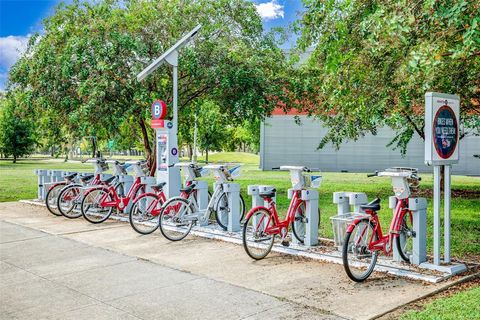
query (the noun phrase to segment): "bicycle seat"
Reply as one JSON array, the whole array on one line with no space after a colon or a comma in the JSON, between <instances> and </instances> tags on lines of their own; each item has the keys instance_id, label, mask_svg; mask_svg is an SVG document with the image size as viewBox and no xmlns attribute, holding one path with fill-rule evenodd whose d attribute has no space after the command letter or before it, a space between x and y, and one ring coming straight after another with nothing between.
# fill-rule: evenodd
<instances>
[{"instance_id":1,"label":"bicycle seat","mask_svg":"<svg viewBox=\"0 0 480 320\"><path fill-rule=\"evenodd\" d=\"M166 182L162 182L155 185L153 185L150 187L154 190L161 191L166 184Z\"/></svg>"},{"instance_id":2,"label":"bicycle seat","mask_svg":"<svg viewBox=\"0 0 480 320\"><path fill-rule=\"evenodd\" d=\"M78 175L78 173L74 173L64 176L65 179L70 181Z\"/></svg>"},{"instance_id":3,"label":"bicycle seat","mask_svg":"<svg viewBox=\"0 0 480 320\"><path fill-rule=\"evenodd\" d=\"M364 210L379 211L381 207L380 206L381 199L377 198L374 199L374 200L369 203L364 205L360 205L360 208Z\"/></svg>"},{"instance_id":4,"label":"bicycle seat","mask_svg":"<svg viewBox=\"0 0 480 320\"><path fill-rule=\"evenodd\" d=\"M194 190L195 186L195 184L193 184L191 185L180 189L180 192L184 192L188 194L192 192Z\"/></svg>"},{"instance_id":5,"label":"bicycle seat","mask_svg":"<svg viewBox=\"0 0 480 320\"><path fill-rule=\"evenodd\" d=\"M102 182L106 184L109 184L117 177L113 176L111 177L110 177L102 181Z\"/></svg>"},{"instance_id":6,"label":"bicycle seat","mask_svg":"<svg viewBox=\"0 0 480 320\"><path fill-rule=\"evenodd\" d=\"M261 193L259 193L259 196L263 198L272 198L274 197L276 193L276 189L272 189L267 192Z\"/></svg>"},{"instance_id":7,"label":"bicycle seat","mask_svg":"<svg viewBox=\"0 0 480 320\"><path fill-rule=\"evenodd\" d=\"M93 173L92 175L87 175L80 178L80 179L82 182L86 182L93 178L94 177Z\"/></svg>"}]
</instances>

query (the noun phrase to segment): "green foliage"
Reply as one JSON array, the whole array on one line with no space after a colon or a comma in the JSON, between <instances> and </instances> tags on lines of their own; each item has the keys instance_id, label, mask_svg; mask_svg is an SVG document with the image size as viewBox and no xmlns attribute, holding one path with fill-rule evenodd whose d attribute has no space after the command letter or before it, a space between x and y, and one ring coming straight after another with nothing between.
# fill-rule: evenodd
<instances>
[{"instance_id":1,"label":"green foliage","mask_svg":"<svg viewBox=\"0 0 480 320\"><path fill-rule=\"evenodd\" d=\"M397 131L398 135L391 144L404 152L409 141L415 133L424 138L423 129L424 95L426 91L433 91L460 94L461 100L461 117L464 127L464 134L480 134L480 2L460 0L420 1L405 0L397 1L354 0L344 1L330 0L324 1L304 0L307 10L297 25L297 30L301 31L300 46L304 48L314 45L315 49L307 67L301 70L302 80L296 88L297 92L318 106L309 111L316 115L331 129L321 142L320 147L330 142L338 147L344 140L356 139L367 133L376 134L377 128L386 125Z\"/></svg>"},{"instance_id":2,"label":"green foliage","mask_svg":"<svg viewBox=\"0 0 480 320\"><path fill-rule=\"evenodd\" d=\"M480 314L480 304L477 302L480 301L480 288L478 286L465 291L457 293L451 297L441 298L430 303L421 311L412 311L408 312L401 317L402 320L412 319L425 320L430 320L441 319L445 320L470 319L477 319Z\"/></svg>"},{"instance_id":3,"label":"green foliage","mask_svg":"<svg viewBox=\"0 0 480 320\"><path fill-rule=\"evenodd\" d=\"M33 124L27 117L16 110L24 97L20 93L14 92L1 100L0 113L0 153L7 157L12 155L14 164L17 158L30 155L33 151L36 143L34 133L34 129Z\"/></svg>"},{"instance_id":4,"label":"green foliage","mask_svg":"<svg viewBox=\"0 0 480 320\"><path fill-rule=\"evenodd\" d=\"M46 123L52 122L60 128L47 135L53 143L59 143L55 138L68 136L70 140L79 140L84 136L94 135L101 141L138 135L147 154L151 152L153 131L148 127L149 107L154 99L164 99L169 106L170 118L172 97L171 68L163 67L139 84L136 79L136 75L182 36L200 22L203 26L194 43L182 51L179 63L179 130L183 144L191 142L191 115L196 102L207 100L214 102L228 117L229 123L236 123L245 119L257 120L274 107L275 103L270 97L282 95L282 81L286 67L285 58L271 34L263 35L262 23L252 2L245 0L126 0L76 1L68 5L60 4L53 15L44 21L44 34L32 36L25 55L13 66L9 76L10 88L17 87L28 95L35 110L49 118ZM46 125L44 130L52 130L51 125ZM131 145L135 142L130 139L125 145Z\"/></svg>"},{"instance_id":5,"label":"green foliage","mask_svg":"<svg viewBox=\"0 0 480 320\"><path fill-rule=\"evenodd\" d=\"M219 107L210 101L206 101L200 105L199 111L197 116L198 136L199 149L206 151L206 160L208 163L208 151L221 151L223 142L228 136L225 128L226 118L225 114L221 113Z\"/></svg>"}]
</instances>

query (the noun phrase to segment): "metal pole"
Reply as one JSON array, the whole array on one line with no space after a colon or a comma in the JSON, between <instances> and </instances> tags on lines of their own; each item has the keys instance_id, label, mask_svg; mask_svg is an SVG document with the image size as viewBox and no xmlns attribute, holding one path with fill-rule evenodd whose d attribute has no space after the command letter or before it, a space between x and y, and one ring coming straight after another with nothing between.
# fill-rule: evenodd
<instances>
[{"instance_id":1,"label":"metal pole","mask_svg":"<svg viewBox=\"0 0 480 320\"><path fill-rule=\"evenodd\" d=\"M441 172L440 170L441 166L435 164L434 169L433 203L434 217L434 222L433 226L434 230L434 241L433 245L434 257L434 265L440 265L440 202L441 182L440 184L441 178Z\"/></svg>"},{"instance_id":2,"label":"metal pole","mask_svg":"<svg viewBox=\"0 0 480 320\"><path fill-rule=\"evenodd\" d=\"M177 71L178 67L177 65L173 65L173 124L175 136L177 134L178 130L178 69Z\"/></svg>"},{"instance_id":3,"label":"metal pole","mask_svg":"<svg viewBox=\"0 0 480 320\"><path fill-rule=\"evenodd\" d=\"M445 165L444 168L444 209L444 263L450 263L450 225L451 193L451 165Z\"/></svg>"},{"instance_id":4,"label":"metal pole","mask_svg":"<svg viewBox=\"0 0 480 320\"><path fill-rule=\"evenodd\" d=\"M193 151L193 162L197 162L197 127L197 114L195 111L194 122L194 134Z\"/></svg>"}]
</instances>

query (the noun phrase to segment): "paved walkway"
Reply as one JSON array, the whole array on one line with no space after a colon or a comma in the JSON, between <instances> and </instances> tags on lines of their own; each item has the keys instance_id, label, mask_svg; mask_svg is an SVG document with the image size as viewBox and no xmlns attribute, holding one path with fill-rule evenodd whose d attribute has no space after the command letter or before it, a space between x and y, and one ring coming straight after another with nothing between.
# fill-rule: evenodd
<instances>
[{"instance_id":1,"label":"paved walkway","mask_svg":"<svg viewBox=\"0 0 480 320\"><path fill-rule=\"evenodd\" d=\"M0 318L14 319L48 318L59 319L274 319L369 319L435 290L448 283L429 284L375 274L365 283L357 284L348 280L341 266L274 254L263 260L255 262L248 258L241 246L188 236L183 242L171 243L164 239L159 232L146 236L137 235L128 224L110 221L95 226L82 219L71 220L52 216L44 208L12 202L0 203Z\"/></svg>"}]
</instances>

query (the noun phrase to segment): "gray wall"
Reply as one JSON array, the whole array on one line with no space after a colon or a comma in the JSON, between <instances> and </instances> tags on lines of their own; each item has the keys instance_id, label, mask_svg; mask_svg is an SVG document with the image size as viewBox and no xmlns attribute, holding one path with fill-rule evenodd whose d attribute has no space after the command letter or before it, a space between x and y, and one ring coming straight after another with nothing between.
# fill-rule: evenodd
<instances>
[{"instance_id":1,"label":"gray wall","mask_svg":"<svg viewBox=\"0 0 480 320\"><path fill-rule=\"evenodd\" d=\"M388 128L381 128L376 136L370 134L356 141L351 141L341 145L340 150L336 151L331 145L327 145L323 149L317 150L318 145L322 137L326 134L327 130L323 128L318 120L314 120L306 116L299 116L302 125L297 125L294 120L294 116L283 115L269 117L261 125L260 168L266 170L283 165L302 165L312 168L317 168L323 171L337 171L346 170L352 172L371 172L394 166L405 166L418 168L422 171L432 172L434 170L424 165L424 144L422 139L417 135L410 141L405 158L401 157L400 152L386 146L395 135L394 131ZM460 141L460 162L452 167L453 174L461 174L480 175L480 159L473 158L473 154L480 154L480 137L469 136Z\"/></svg>"}]
</instances>

